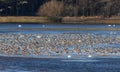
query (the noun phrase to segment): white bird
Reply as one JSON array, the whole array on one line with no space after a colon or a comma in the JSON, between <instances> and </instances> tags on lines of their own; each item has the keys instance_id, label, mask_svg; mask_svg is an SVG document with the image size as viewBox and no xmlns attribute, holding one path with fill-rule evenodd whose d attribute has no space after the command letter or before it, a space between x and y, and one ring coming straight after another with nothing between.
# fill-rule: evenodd
<instances>
[{"instance_id":1,"label":"white bird","mask_svg":"<svg viewBox=\"0 0 120 72\"><path fill-rule=\"evenodd\" d=\"M42 37L38 35L37 38L41 38Z\"/></svg>"},{"instance_id":2,"label":"white bird","mask_svg":"<svg viewBox=\"0 0 120 72\"><path fill-rule=\"evenodd\" d=\"M68 58L71 58L71 55L68 55Z\"/></svg>"},{"instance_id":3,"label":"white bird","mask_svg":"<svg viewBox=\"0 0 120 72\"><path fill-rule=\"evenodd\" d=\"M22 27L22 25L18 25L18 27Z\"/></svg>"},{"instance_id":4,"label":"white bird","mask_svg":"<svg viewBox=\"0 0 120 72\"><path fill-rule=\"evenodd\" d=\"M93 55L88 55L89 58L93 57L91 56Z\"/></svg>"},{"instance_id":5,"label":"white bird","mask_svg":"<svg viewBox=\"0 0 120 72\"><path fill-rule=\"evenodd\" d=\"M112 25L107 25L110 27Z\"/></svg>"}]
</instances>

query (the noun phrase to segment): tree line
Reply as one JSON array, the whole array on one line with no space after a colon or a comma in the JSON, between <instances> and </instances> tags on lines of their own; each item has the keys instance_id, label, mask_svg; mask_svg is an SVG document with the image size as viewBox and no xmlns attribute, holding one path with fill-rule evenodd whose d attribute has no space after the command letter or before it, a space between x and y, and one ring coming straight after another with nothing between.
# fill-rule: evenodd
<instances>
[{"instance_id":1,"label":"tree line","mask_svg":"<svg viewBox=\"0 0 120 72\"><path fill-rule=\"evenodd\" d=\"M41 6L38 12L38 15L49 16L99 16L110 17L115 15L119 15L120 13L120 0L52 0L48 2L47 2Z\"/></svg>"},{"instance_id":2,"label":"tree line","mask_svg":"<svg viewBox=\"0 0 120 72\"><path fill-rule=\"evenodd\" d=\"M116 16L120 16L120 0L0 0L0 15L5 16L13 15L18 16L42 16L55 17L72 16L102 16L107 17Z\"/></svg>"},{"instance_id":3,"label":"tree line","mask_svg":"<svg viewBox=\"0 0 120 72\"><path fill-rule=\"evenodd\" d=\"M37 11L40 6L41 5L47 1L48 0L0 0L0 16L35 16Z\"/></svg>"}]
</instances>

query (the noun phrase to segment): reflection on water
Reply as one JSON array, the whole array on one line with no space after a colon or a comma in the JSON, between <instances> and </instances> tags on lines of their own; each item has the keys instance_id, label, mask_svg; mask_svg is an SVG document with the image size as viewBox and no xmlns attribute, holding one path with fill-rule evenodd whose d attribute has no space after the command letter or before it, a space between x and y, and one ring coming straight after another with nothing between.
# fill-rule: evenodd
<instances>
[{"instance_id":1,"label":"reflection on water","mask_svg":"<svg viewBox=\"0 0 120 72\"><path fill-rule=\"evenodd\" d=\"M24 34L28 33L26 34L31 33L41 33L39 34L43 33L41 34L45 33L43 34L49 34L47 33L51 34L66 33L92 33L99 34L97 33L101 34L106 33L104 34L109 33L115 33L120 34L119 30L114 30L112 32L112 28L114 28L115 29L115 28L119 29L120 27L120 25L113 25L115 24L111 25L103 25L105 24L101 25L103 24L95 25L87 25L73 24L68 25L66 24L61 24L63 25L59 24L1 24L0 27L0 33L24 33ZM77 28L84 28L82 29L91 28L97 28L95 29L100 28L106 28L110 30L103 30L105 31L101 30L77 30ZM64 29L69 28L74 28L75 29L76 27L76 30L61 30L63 29L59 30L47 30L49 28L66 28ZM31 29L37 29L39 30L33 30L31 32ZM40 30L38 29L40 29L43 28L46 30ZM29 29L30 30L25 30L25 29ZM18 28L20 29L17 29Z\"/></svg>"},{"instance_id":2,"label":"reflection on water","mask_svg":"<svg viewBox=\"0 0 120 72\"><path fill-rule=\"evenodd\" d=\"M1 23L0 28L19 28L17 27L26 28L120 28L120 25L113 25L115 24L111 25L98 24L96 25L87 25L83 24L85 25L81 24L83 25L79 24L2 24Z\"/></svg>"}]
</instances>

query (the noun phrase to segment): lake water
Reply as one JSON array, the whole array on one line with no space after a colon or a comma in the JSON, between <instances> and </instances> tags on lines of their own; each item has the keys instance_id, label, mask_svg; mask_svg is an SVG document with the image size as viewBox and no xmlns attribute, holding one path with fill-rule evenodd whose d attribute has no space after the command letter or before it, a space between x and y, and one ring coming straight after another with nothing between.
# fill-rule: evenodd
<instances>
[{"instance_id":1,"label":"lake water","mask_svg":"<svg viewBox=\"0 0 120 72\"><path fill-rule=\"evenodd\" d=\"M6 57L8 58L0 57L0 72L120 72L120 59L116 58L96 58L80 59L64 59L56 58L58 59L44 58L37 59L33 58L35 59L31 58L12 58Z\"/></svg>"},{"instance_id":2,"label":"lake water","mask_svg":"<svg viewBox=\"0 0 120 72\"><path fill-rule=\"evenodd\" d=\"M120 58L87 58L72 59L72 58L39 58L31 58L13 57L0 57L0 72L120 72ZM76 25L78 24L72 25L64 25L58 24L60 25L54 24L50 25L46 24L4 24L0 25L0 32L1 34L6 33L25 33L23 34L30 33L45 34L49 33L50 34L69 33L93 33L106 34L104 35L111 34L120 34L119 27L120 29L120 25L100 25ZM47 30L49 28L66 28L64 29L71 28L79 28L78 30ZM80 28L107 28L109 30L80 30ZM40 30L38 29L41 28L47 29L45 30ZM39 30L29 30L31 29L37 29ZM117 30L110 30L112 29L119 29Z\"/></svg>"},{"instance_id":3,"label":"lake water","mask_svg":"<svg viewBox=\"0 0 120 72\"><path fill-rule=\"evenodd\" d=\"M120 34L120 31L118 30L111 30L114 29L119 29L120 27L120 25L114 25L116 24L108 25L101 25L103 24L95 25L86 25L72 24L68 25L70 24L66 25L68 24L1 24L0 27L0 33L26 33L24 34L29 33L33 34L31 33L44 34L53 34L68 33L94 33L98 34L96 33L102 34L115 33ZM99 28L103 28L103 29L107 28L109 30L102 30ZM58 29L53 30L55 29L53 28L61 28L57 30ZM70 28L73 30L68 29ZM92 30L88 29L91 28L91 29ZM92 28L96 28L94 29L92 29ZM98 31L97 29L98 27ZM33 30L30 30L31 29Z\"/></svg>"}]
</instances>

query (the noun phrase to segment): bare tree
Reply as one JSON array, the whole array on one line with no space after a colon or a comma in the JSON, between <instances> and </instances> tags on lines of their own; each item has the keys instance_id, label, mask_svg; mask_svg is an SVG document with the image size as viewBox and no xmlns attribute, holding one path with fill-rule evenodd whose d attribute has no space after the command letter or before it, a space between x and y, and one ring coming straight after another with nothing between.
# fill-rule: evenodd
<instances>
[{"instance_id":1,"label":"bare tree","mask_svg":"<svg viewBox=\"0 0 120 72\"><path fill-rule=\"evenodd\" d=\"M63 10L63 3L55 0L52 0L42 5L39 9L37 15L51 17L59 17L61 14Z\"/></svg>"}]
</instances>

